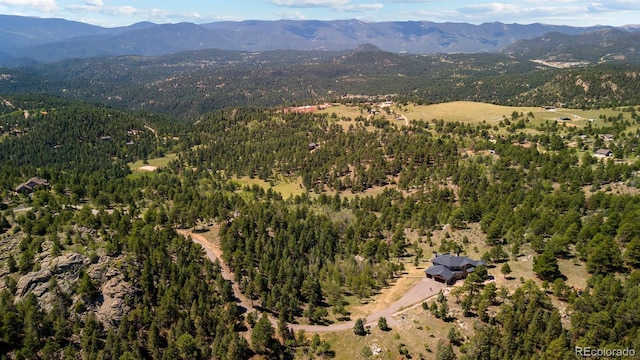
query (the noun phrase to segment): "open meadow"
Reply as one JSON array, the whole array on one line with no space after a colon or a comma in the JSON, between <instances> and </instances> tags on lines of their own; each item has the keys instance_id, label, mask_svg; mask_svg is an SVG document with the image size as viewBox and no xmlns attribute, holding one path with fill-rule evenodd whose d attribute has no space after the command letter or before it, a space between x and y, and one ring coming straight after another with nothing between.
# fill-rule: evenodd
<instances>
[{"instance_id":1,"label":"open meadow","mask_svg":"<svg viewBox=\"0 0 640 360\"><path fill-rule=\"evenodd\" d=\"M530 121L527 127L537 126L549 121L556 121L561 125L583 127L590 123L594 126L601 126L605 124L601 117L616 117L622 112L618 109L603 109L587 110L563 108L557 108L506 106L475 102L463 101L425 105L407 104L409 105L394 104L389 107L393 114L383 112L375 117L382 117L399 126L405 125L405 121L396 120L403 115L409 122L415 120L430 122L434 120L443 120L449 122L459 122L471 124L478 124L485 123L492 126L498 126L503 119L511 119L514 112L526 118L528 116ZM319 113L336 114L339 124L346 128L351 124L356 124L353 120L359 116L367 118L368 114L364 107L358 106L337 105L320 111ZM343 119L350 119L353 121L347 121Z\"/></svg>"},{"instance_id":2,"label":"open meadow","mask_svg":"<svg viewBox=\"0 0 640 360\"><path fill-rule=\"evenodd\" d=\"M246 186L253 187L254 185L258 186L264 190L272 189L274 191L281 194L283 198L294 197L302 194L306 192L306 190L300 186L301 182L300 178L293 180L283 180L278 182L273 185L266 181L262 180L258 178L251 178L248 176L241 177L234 177L231 179L242 187Z\"/></svg>"},{"instance_id":3,"label":"open meadow","mask_svg":"<svg viewBox=\"0 0 640 360\"><path fill-rule=\"evenodd\" d=\"M139 171L147 171L145 172L153 171L158 168L162 168L167 166L171 161L178 157L176 154L167 154L166 156L157 158L153 158L146 160L148 161L139 160L135 162L129 164L130 169L134 172Z\"/></svg>"}]
</instances>

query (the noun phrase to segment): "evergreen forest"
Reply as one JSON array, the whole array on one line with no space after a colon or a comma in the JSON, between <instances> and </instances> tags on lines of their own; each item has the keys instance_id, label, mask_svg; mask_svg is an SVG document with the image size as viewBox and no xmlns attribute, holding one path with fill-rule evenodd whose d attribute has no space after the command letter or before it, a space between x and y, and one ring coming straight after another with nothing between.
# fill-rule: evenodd
<instances>
[{"instance_id":1,"label":"evergreen forest","mask_svg":"<svg viewBox=\"0 0 640 360\"><path fill-rule=\"evenodd\" d=\"M300 359L331 358L484 359L577 359L577 348L624 351L640 351L640 130L637 64L612 62L568 69L542 68L521 58L500 54L406 56L375 51L343 54L282 52L253 54L207 51L160 58L98 58L8 70L0 84L0 359ZM484 261L472 274L399 315L376 318L372 325L362 319L390 294L400 296L422 277L434 254L461 254ZM451 102L475 112L467 120L401 114ZM472 109L481 102L507 110L498 119ZM214 61L221 66L212 69L184 64L190 56L192 61ZM295 111L289 105L320 105L312 111ZM318 331L314 328L346 325L348 330Z\"/></svg>"}]
</instances>

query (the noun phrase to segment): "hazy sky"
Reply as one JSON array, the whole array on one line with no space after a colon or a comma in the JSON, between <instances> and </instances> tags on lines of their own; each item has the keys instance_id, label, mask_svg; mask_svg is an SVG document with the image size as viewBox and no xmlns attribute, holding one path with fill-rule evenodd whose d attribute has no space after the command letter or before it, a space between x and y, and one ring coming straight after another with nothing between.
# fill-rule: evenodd
<instances>
[{"instance_id":1,"label":"hazy sky","mask_svg":"<svg viewBox=\"0 0 640 360\"><path fill-rule=\"evenodd\" d=\"M528 24L537 22L549 24L561 24L577 26L640 24L640 0L555 0L551 1L539 0L430 0L203 0L199 1L159 0L0 0L0 14L64 18L108 27L128 25L141 21L149 21L157 23L170 23L183 22L204 23L226 20L238 21L243 20L310 19L326 20L341 19L357 19L365 21L402 21L407 20L445 22L467 22L475 24L498 21L506 23Z\"/></svg>"}]
</instances>

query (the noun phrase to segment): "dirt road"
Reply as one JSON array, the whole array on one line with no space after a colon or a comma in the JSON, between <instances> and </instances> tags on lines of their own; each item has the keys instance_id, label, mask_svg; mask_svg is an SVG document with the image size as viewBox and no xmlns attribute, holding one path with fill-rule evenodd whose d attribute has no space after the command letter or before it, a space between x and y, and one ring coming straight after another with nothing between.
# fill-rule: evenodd
<instances>
[{"instance_id":1,"label":"dirt road","mask_svg":"<svg viewBox=\"0 0 640 360\"><path fill-rule=\"evenodd\" d=\"M377 324L379 317L385 317L390 326L399 325L393 316L437 294L442 289L447 288L444 284L425 278L417 283L412 289L407 292L397 301L385 309L372 313L366 317L366 324ZM208 258L212 261L218 260L221 268L223 278L232 282L232 286L234 294L239 301L239 306L245 308L247 312L257 312L248 298L241 292L239 287L233 280L233 275L228 267L221 258L222 253L219 247L201 235L188 230L179 229L177 232L182 235L201 245L205 250ZM327 332L347 330L354 328L355 320L353 321L336 323L329 325L311 325L289 324L289 328L295 331L302 329L307 332ZM277 326L277 319L269 317L272 324Z\"/></svg>"}]
</instances>

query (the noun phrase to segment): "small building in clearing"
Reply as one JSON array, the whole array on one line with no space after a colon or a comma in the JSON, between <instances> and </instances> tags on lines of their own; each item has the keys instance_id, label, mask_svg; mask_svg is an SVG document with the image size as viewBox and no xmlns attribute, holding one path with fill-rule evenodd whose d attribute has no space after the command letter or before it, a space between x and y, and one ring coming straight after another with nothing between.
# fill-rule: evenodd
<instances>
[{"instance_id":1,"label":"small building in clearing","mask_svg":"<svg viewBox=\"0 0 640 360\"><path fill-rule=\"evenodd\" d=\"M598 149L594 154L595 157L603 158L610 157L613 155L613 151L609 149Z\"/></svg>"}]
</instances>

